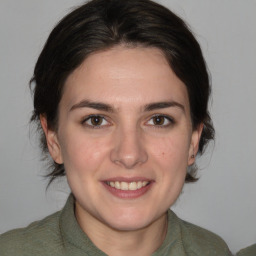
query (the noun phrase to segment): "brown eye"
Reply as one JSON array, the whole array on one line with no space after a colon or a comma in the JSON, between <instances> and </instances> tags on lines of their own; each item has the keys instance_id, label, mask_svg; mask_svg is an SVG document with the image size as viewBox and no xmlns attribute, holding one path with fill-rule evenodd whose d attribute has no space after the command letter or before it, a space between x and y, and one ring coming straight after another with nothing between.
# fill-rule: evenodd
<instances>
[{"instance_id":1,"label":"brown eye","mask_svg":"<svg viewBox=\"0 0 256 256\"><path fill-rule=\"evenodd\" d=\"M161 128L169 127L170 125L174 124L174 122L173 118L170 117L165 115L156 115L152 117L151 118L147 123L147 125L152 126L158 127Z\"/></svg>"},{"instance_id":2,"label":"brown eye","mask_svg":"<svg viewBox=\"0 0 256 256\"><path fill-rule=\"evenodd\" d=\"M90 127L95 128L97 127L98 128L109 125L108 121L102 116L96 115L91 115L85 119L82 123L83 124L84 124Z\"/></svg>"},{"instance_id":3,"label":"brown eye","mask_svg":"<svg viewBox=\"0 0 256 256\"><path fill-rule=\"evenodd\" d=\"M91 124L94 126L98 126L102 124L103 120L104 119L100 116L93 116L95 117L91 117Z\"/></svg>"},{"instance_id":4,"label":"brown eye","mask_svg":"<svg viewBox=\"0 0 256 256\"><path fill-rule=\"evenodd\" d=\"M155 116L154 118L153 116L153 121L154 125L163 125L165 122L166 118L163 116Z\"/></svg>"}]
</instances>

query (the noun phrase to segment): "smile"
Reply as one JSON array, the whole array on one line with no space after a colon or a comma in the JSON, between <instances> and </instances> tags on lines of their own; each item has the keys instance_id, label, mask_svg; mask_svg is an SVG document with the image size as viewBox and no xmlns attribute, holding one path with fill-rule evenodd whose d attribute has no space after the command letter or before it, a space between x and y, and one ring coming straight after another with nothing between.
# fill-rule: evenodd
<instances>
[{"instance_id":1,"label":"smile","mask_svg":"<svg viewBox=\"0 0 256 256\"><path fill-rule=\"evenodd\" d=\"M147 181L134 181L130 182L118 181L109 181L105 183L111 187L116 189L125 191L129 190L134 191L142 188L146 186L151 182Z\"/></svg>"}]
</instances>

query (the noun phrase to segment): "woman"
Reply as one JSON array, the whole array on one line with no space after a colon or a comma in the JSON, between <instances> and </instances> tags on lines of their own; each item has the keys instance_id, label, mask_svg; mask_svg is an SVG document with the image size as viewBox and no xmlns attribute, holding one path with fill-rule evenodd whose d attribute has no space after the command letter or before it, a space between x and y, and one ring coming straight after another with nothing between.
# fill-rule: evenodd
<instances>
[{"instance_id":1,"label":"woman","mask_svg":"<svg viewBox=\"0 0 256 256\"><path fill-rule=\"evenodd\" d=\"M72 193L63 210L25 228L8 232L0 237L0 255L219 255L231 255L223 240L210 232L181 220L169 209L179 195L185 182L196 181L195 173L196 169L195 162L196 155L202 153L207 143L214 137L214 133L207 107L210 90L208 75L200 47L184 22L166 8L147 0L94 0L69 13L52 31L37 62L31 83L35 84L34 93L34 113L31 120L37 123L42 132L41 145L44 153L50 153L53 160L52 168L49 174L50 182L57 177L66 175Z\"/></svg>"}]
</instances>

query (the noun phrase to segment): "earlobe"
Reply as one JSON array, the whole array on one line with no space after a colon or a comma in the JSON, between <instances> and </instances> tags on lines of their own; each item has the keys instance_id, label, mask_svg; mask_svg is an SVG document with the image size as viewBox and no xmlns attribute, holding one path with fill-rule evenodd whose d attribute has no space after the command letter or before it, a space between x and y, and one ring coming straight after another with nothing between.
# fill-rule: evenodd
<instances>
[{"instance_id":1,"label":"earlobe","mask_svg":"<svg viewBox=\"0 0 256 256\"><path fill-rule=\"evenodd\" d=\"M56 132L50 129L49 129L46 116L44 115L40 115L40 122L45 135L49 152L51 156L56 163L61 164L63 163L61 152L61 149L58 140Z\"/></svg>"},{"instance_id":2,"label":"earlobe","mask_svg":"<svg viewBox=\"0 0 256 256\"><path fill-rule=\"evenodd\" d=\"M197 153L199 148L199 144L201 136L203 129L204 124L202 123L197 126L197 127L192 133L191 142L189 150L188 163L188 165L192 165L195 161L195 157Z\"/></svg>"}]
</instances>

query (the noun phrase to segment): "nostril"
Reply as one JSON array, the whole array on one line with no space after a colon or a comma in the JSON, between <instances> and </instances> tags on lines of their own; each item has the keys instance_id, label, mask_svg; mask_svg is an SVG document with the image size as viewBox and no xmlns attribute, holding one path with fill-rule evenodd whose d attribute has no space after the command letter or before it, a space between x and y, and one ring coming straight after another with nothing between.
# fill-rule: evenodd
<instances>
[{"instance_id":1,"label":"nostril","mask_svg":"<svg viewBox=\"0 0 256 256\"><path fill-rule=\"evenodd\" d=\"M110 160L116 164L121 165L128 169L134 168L136 165L141 164L146 162L148 158L146 152L141 151L139 152L134 152L131 154L125 153L127 154L121 153L123 152L112 153L112 159Z\"/></svg>"},{"instance_id":2,"label":"nostril","mask_svg":"<svg viewBox=\"0 0 256 256\"><path fill-rule=\"evenodd\" d=\"M113 139L113 148L110 154L111 161L116 164L121 165L126 168L129 169L134 168L137 164L141 164L147 161L148 158L146 148L143 142L142 141L142 137L138 135L140 134L135 130L120 129L118 134L115 134L115 136Z\"/></svg>"}]
</instances>

